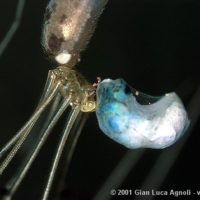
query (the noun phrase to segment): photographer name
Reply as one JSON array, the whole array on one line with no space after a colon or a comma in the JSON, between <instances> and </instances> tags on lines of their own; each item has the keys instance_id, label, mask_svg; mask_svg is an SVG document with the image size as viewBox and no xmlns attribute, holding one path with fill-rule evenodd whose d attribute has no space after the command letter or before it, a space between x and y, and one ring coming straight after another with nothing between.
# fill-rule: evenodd
<instances>
[{"instance_id":1,"label":"photographer name","mask_svg":"<svg viewBox=\"0 0 200 200\"><path fill-rule=\"evenodd\" d=\"M153 190L147 190L135 189L134 194L137 196L151 196L149 195L156 196L169 196L167 195L176 197L183 196L189 196L191 195L191 191L190 189L179 191L181 190L174 190L172 189L168 191L166 190L157 190L151 189Z\"/></svg>"}]
</instances>

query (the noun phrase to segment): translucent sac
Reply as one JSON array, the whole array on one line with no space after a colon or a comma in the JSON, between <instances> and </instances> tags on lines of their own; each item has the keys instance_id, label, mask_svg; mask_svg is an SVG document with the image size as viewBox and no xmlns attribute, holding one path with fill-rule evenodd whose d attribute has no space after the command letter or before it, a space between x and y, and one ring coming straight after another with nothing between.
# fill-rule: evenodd
<instances>
[{"instance_id":1,"label":"translucent sac","mask_svg":"<svg viewBox=\"0 0 200 200\"><path fill-rule=\"evenodd\" d=\"M109 137L115 141L131 149L140 148L149 148L160 149L165 148L175 143L184 133L189 125L189 120L185 109L179 97L174 92L166 94L160 97L155 97L141 93L133 89L122 79L113 80L109 79L105 79L98 85L97 92L97 104L96 113L100 129Z\"/></svg>"}]
</instances>

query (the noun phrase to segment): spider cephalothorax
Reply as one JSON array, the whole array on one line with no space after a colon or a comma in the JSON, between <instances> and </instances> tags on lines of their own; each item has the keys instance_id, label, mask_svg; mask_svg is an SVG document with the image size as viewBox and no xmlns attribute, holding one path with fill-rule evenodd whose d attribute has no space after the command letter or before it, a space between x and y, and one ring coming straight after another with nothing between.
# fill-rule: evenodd
<instances>
[{"instance_id":1,"label":"spider cephalothorax","mask_svg":"<svg viewBox=\"0 0 200 200\"><path fill-rule=\"evenodd\" d=\"M70 97L70 104L72 107L76 106L80 106L82 112L91 112L95 110L96 104L95 100L94 99L94 94L95 89L81 74L76 71L64 66L60 66L50 72L53 79L55 79L55 82L59 82L60 84L59 90L64 98L66 97Z\"/></svg>"}]
</instances>

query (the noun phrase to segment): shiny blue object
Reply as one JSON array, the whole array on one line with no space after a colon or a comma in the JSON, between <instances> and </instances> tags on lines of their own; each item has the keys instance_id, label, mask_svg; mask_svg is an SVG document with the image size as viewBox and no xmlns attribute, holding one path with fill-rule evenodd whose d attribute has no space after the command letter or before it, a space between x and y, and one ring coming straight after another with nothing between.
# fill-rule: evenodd
<instances>
[{"instance_id":1,"label":"shiny blue object","mask_svg":"<svg viewBox=\"0 0 200 200\"><path fill-rule=\"evenodd\" d=\"M97 104L96 113L100 129L109 137L115 141L129 148L164 148L176 142L185 131L189 124L187 113L179 97L174 92L158 97L154 97L141 93L129 87L129 85L122 79L113 80L109 79L104 79L99 85L97 89Z\"/></svg>"}]
</instances>

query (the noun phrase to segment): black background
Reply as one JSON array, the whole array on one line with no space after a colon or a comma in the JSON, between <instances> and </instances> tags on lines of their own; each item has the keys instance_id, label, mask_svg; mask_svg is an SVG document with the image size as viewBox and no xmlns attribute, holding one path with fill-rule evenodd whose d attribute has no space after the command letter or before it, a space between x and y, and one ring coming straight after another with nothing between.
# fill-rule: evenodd
<instances>
[{"instance_id":1,"label":"black background","mask_svg":"<svg viewBox=\"0 0 200 200\"><path fill-rule=\"evenodd\" d=\"M150 0L110 0L99 22L96 30L87 49L82 55L82 60L77 69L92 82L96 82L96 77L107 78L123 78L136 89L152 95L160 95L172 91L177 91L186 106L199 84L200 46L200 2L189 0L170 0L166 1ZM8 140L13 133L20 128L32 113L36 105L43 88L47 75L48 70L55 67L46 57L41 47L41 37L44 11L48 1L40 0L27 0L20 27L0 59L0 130L0 136L1 144ZM66 181L66 188L62 195L64 198L79 199L90 199L95 194L126 151L126 149L107 138L99 129L95 115L93 112L89 117L78 143ZM199 171L200 166L199 161L199 120L190 134L187 142L163 184L161 189L177 189L182 190L187 189L200 190ZM163 150L147 150L135 169L131 172L121 187L129 189L139 188L156 159ZM43 173L48 172L41 159L35 166L35 172L31 172L28 179L22 187L21 192L16 199L38 199L40 195L40 182L44 181ZM0 41L4 37L14 18L17 1L13 0L0 1ZM50 157L53 153L46 150ZM53 145L53 141L49 141Z\"/></svg>"}]
</instances>

